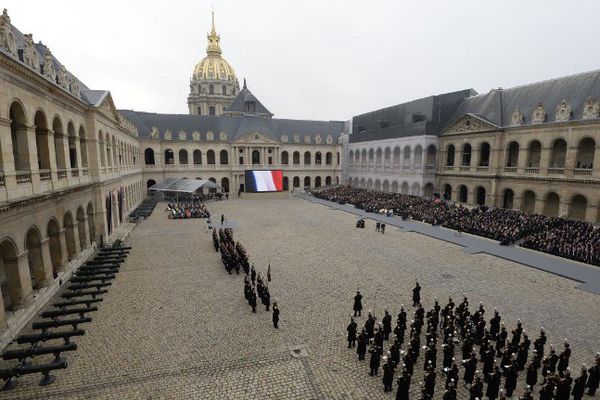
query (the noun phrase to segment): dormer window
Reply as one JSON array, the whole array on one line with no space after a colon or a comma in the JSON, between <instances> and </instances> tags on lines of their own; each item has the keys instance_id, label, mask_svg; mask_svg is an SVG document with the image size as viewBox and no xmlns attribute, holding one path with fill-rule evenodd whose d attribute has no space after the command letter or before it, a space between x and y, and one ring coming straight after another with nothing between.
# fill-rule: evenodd
<instances>
[{"instance_id":1,"label":"dormer window","mask_svg":"<svg viewBox=\"0 0 600 400\"><path fill-rule=\"evenodd\" d=\"M246 101L245 104L245 112L249 114L255 114L256 110L256 106L255 102L250 101Z\"/></svg>"}]
</instances>

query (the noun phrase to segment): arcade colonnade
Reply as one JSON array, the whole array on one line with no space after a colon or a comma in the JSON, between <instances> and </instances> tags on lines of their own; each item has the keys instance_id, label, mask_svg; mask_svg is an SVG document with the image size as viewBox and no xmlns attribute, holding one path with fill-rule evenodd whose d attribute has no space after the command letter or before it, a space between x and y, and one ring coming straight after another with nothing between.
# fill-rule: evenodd
<instances>
[{"instance_id":1,"label":"arcade colonnade","mask_svg":"<svg viewBox=\"0 0 600 400\"><path fill-rule=\"evenodd\" d=\"M345 162L346 174L346 183L355 187L430 197L436 190L437 150L437 138L433 136L419 136L413 137L354 143L348 145L347 154Z\"/></svg>"}]
</instances>

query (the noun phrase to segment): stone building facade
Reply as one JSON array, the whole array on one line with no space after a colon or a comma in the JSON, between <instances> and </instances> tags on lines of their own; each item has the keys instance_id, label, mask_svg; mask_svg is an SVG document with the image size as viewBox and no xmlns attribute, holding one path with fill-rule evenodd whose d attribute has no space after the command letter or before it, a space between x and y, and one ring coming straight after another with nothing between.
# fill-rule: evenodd
<instances>
[{"instance_id":1,"label":"stone building facade","mask_svg":"<svg viewBox=\"0 0 600 400\"><path fill-rule=\"evenodd\" d=\"M283 187L285 191L299 188L330 185L339 183L341 178L342 136L346 127L343 122L275 119L245 85L227 108L227 115L215 116L172 114L157 114L126 110L119 111L134 123L140 135L140 148L143 153L142 167L145 185L149 187L167 178L177 177L210 180L221 186L224 192L234 195L245 190L245 169L281 169L283 173Z\"/></svg>"},{"instance_id":2,"label":"stone building facade","mask_svg":"<svg viewBox=\"0 0 600 400\"><path fill-rule=\"evenodd\" d=\"M471 89L420 99L356 116L352 120L352 132L344 149L344 181L356 187L417 195L432 196L436 188L437 155L438 151L437 143L440 130L460 104L463 99L474 93Z\"/></svg>"},{"instance_id":3,"label":"stone building facade","mask_svg":"<svg viewBox=\"0 0 600 400\"><path fill-rule=\"evenodd\" d=\"M556 216L563 216L600 223L600 71L593 71L507 89L500 89L465 99L439 138L438 186L446 198L473 204L485 204Z\"/></svg>"},{"instance_id":4,"label":"stone building facade","mask_svg":"<svg viewBox=\"0 0 600 400\"><path fill-rule=\"evenodd\" d=\"M45 45L33 41L32 35L25 35L12 25L5 9L0 19L0 291L0 345L6 344L55 292L59 286L88 255L99 241L105 242L111 238L128 213L145 195L139 156L139 140L135 126L116 111L110 92L101 90L90 90L59 62Z\"/></svg>"}]
</instances>

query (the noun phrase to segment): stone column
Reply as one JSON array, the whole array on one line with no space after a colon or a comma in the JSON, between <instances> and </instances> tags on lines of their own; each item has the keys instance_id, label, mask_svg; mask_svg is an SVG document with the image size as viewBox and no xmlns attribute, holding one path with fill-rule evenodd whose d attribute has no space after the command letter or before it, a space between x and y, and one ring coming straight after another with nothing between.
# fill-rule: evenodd
<instances>
[{"instance_id":1,"label":"stone column","mask_svg":"<svg viewBox=\"0 0 600 400\"><path fill-rule=\"evenodd\" d=\"M0 147L3 164L4 182L6 189L9 193L14 192L17 186L15 172L16 171L13 153L13 146L10 127L10 120L8 119L0 118Z\"/></svg>"},{"instance_id":2,"label":"stone column","mask_svg":"<svg viewBox=\"0 0 600 400\"><path fill-rule=\"evenodd\" d=\"M85 214L83 221L85 236L85 246L81 249L82 251L88 247L90 243L90 235L88 221L89 217L86 215Z\"/></svg>"},{"instance_id":3,"label":"stone column","mask_svg":"<svg viewBox=\"0 0 600 400\"><path fill-rule=\"evenodd\" d=\"M550 162L551 147L542 147L540 157L540 175L547 175Z\"/></svg>"},{"instance_id":4,"label":"stone column","mask_svg":"<svg viewBox=\"0 0 600 400\"><path fill-rule=\"evenodd\" d=\"M81 252L81 246L79 237L79 233L78 224L76 223L74 223L72 229L73 229L73 233L75 245L75 256L78 257Z\"/></svg>"},{"instance_id":5,"label":"stone column","mask_svg":"<svg viewBox=\"0 0 600 400\"><path fill-rule=\"evenodd\" d=\"M69 256L66 243L65 229L61 229L60 231L59 229L59 238L62 257L62 265L59 267L61 271L65 270L67 265L69 264Z\"/></svg>"},{"instance_id":6,"label":"stone column","mask_svg":"<svg viewBox=\"0 0 600 400\"><path fill-rule=\"evenodd\" d=\"M0 331L4 331L7 329L8 325L7 326L5 307L3 294L0 288Z\"/></svg>"},{"instance_id":7,"label":"stone column","mask_svg":"<svg viewBox=\"0 0 600 400\"><path fill-rule=\"evenodd\" d=\"M523 174L526 166L528 149L524 146L520 146L519 148L518 157L518 161L517 165L518 167L517 171L519 174Z\"/></svg>"},{"instance_id":8,"label":"stone column","mask_svg":"<svg viewBox=\"0 0 600 400\"><path fill-rule=\"evenodd\" d=\"M7 272L10 271L8 275L9 287L11 291L11 297L16 300L14 307L17 308L24 308L31 299L32 297L32 284L29 270L28 251L25 251L12 260L5 261L5 265L7 268Z\"/></svg>"},{"instance_id":9,"label":"stone column","mask_svg":"<svg viewBox=\"0 0 600 400\"><path fill-rule=\"evenodd\" d=\"M48 286L52 283L53 279L53 273L51 256L49 246L49 238L45 238L41 243L42 256L43 260L44 272L44 279L43 286Z\"/></svg>"},{"instance_id":10,"label":"stone column","mask_svg":"<svg viewBox=\"0 0 600 400\"><path fill-rule=\"evenodd\" d=\"M36 138L36 131L35 133L36 125L31 126L26 128L27 136L27 145L29 156L29 163L31 175L32 185L34 193L38 193L41 191L40 184L38 157Z\"/></svg>"},{"instance_id":11,"label":"stone column","mask_svg":"<svg viewBox=\"0 0 600 400\"><path fill-rule=\"evenodd\" d=\"M600 143L596 143L595 152L594 150L593 168L592 175L595 177L600 177Z\"/></svg>"}]
</instances>

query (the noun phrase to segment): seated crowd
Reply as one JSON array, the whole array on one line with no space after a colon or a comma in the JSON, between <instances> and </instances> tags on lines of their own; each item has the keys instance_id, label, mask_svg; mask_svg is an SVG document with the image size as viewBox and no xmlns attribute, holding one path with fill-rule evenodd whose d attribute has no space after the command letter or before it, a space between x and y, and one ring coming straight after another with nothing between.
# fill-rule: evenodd
<instances>
[{"instance_id":1,"label":"seated crowd","mask_svg":"<svg viewBox=\"0 0 600 400\"><path fill-rule=\"evenodd\" d=\"M315 197L343 204L351 204L368 212L383 213L389 215L390 211L404 219L411 219L434 225L439 225L452 229L500 241L504 245L516 243L524 247L591 264L600 265L600 228L586 222L557 217L525 213L521 211L499 208L491 208L486 206L472 207L445 201L434 195L433 199L416 196L354 188L348 186L333 187L312 189L311 193Z\"/></svg>"},{"instance_id":2,"label":"seated crowd","mask_svg":"<svg viewBox=\"0 0 600 400\"><path fill-rule=\"evenodd\" d=\"M197 201L192 201L190 202L168 203L167 207L168 215L168 219L178 219L201 218L209 218L210 214L204 203Z\"/></svg>"}]
</instances>

